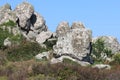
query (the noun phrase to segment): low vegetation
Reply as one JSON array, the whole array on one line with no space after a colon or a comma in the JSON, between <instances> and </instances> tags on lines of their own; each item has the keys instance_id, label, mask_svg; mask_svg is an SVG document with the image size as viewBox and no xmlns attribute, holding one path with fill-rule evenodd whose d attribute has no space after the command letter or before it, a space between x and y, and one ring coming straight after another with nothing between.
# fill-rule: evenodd
<instances>
[{"instance_id":1,"label":"low vegetation","mask_svg":"<svg viewBox=\"0 0 120 80\"><path fill-rule=\"evenodd\" d=\"M1 24L0 26L4 26L15 27L16 25L16 23L14 21L10 20L9 21Z\"/></svg>"},{"instance_id":2,"label":"low vegetation","mask_svg":"<svg viewBox=\"0 0 120 80\"><path fill-rule=\"evenodd\" d=\"M6 66L0 66L0 79L7 80L119 80L120 78L120 73L119 69L120 71L120 66L117 66L110 70L99 69L95 69L90 67L82 67L79 65L74 65L67 63L61 63L53 64L49 64L49 62L37 62L34 60L28 60L30 61L26 61L10 63L6 64Z\"/></svg>"},{"instance_id":3,"label":"low vegetation","mask_svg":"<svg viewBox=\"0 0 120 80\"><path fill-rule=\"evenodd\" d=\"M41 52L52 50L53 45L56 44L56 40L52 41L47 41L43 44L45 44L47 48L44 48L35 42L31 42L27 41L20 35L12 36L14 35L8 32L10 31L6 30L3 30L1 27L0 29L0 80L120 80L120 54L117 54L113 56L111 53L111 50L107 49L104 44L104 40L100 39L99 39L94 43L93 44L93 49L92 53L94 60L95 61L99 63L104 63L105 61L101 55L103 53L108 57L115 59L109 64L113 66L111 70L100 69L88 67L83 67L76 63L68 59L64 59L63 62L64 63L50 64L48 59L39 61L33 58L39 53L43 53ZM8 36L13 42L14 40L15 44L11 45L11 47L5 47L3 44L4 41ZM1 25L0 26L15 26L16 24L9 20L10 21ZM19 42L19 44L15 43L18 42Z\"/></svg>"},{"instance_id":4,"label":"low vegetation","mask_svg":"<svg viewBox=\"0 0 120 80\"><path fill-rule=\"evenodd\" d=\"M106 48L104 44L104 40L100 39L99 39L94 43L92 44L93 48L92 52L92 56L94 60L94 61L99 62L105 62L106 58L107 57L112 58L112 51L110 49ZM105 58L105 56L106 56L106 57Z\"/></svg>"}]
</instances>

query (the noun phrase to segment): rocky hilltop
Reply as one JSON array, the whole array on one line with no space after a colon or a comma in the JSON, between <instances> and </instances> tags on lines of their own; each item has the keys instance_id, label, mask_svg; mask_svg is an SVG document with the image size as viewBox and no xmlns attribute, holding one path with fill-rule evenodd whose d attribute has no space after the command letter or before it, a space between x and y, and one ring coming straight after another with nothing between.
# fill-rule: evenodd
<instances>
[{"instance_id":1,"label":"rocky hilltop","mask_svg":"<svg viewBox=\"0 0 120 80\"><path fill-rule=\"evenodd\" d=\"M85 26L80 22L73 22L73 23L70 27L68 22L61 22L58 26L55 33L54 33L50 31L49 30L44 19L40 14L35 11L32 5L26 2L24 2L20 4L13 10L11 10L11 6L9 4L3 5L5 6L0 7L0 30L3 31L7 30L9 35L10 33L12 36L12 37L8 35L4 37L3 41L2 38L0 43L1 43L0 47L4 46L9 47L10 47L14 44L19 44L18 40L22 37L21 36L28 41L32 42L36 42L43 47L46 47L46 42L56 42L50 47L52 47L51 51L41 53L37 55L36 56L37 59L42 59L43 57L47 57L47 59L50 59L51 64L61 62L66 58L70 59L84 66L86 65L93 64L93 60L91 57L91 55L95 57L93 58L97 58L97 54L92 54L93 47L95 52L97 50L96 46L93 46L92 48L92 44L96 45L98 40L99 43L101 39L103 41L105 45L101 45L105 47L104 51L102 48L100 54L101 54L99 57L111 60L111 59L107 53L115 54L120 53L120 47L119 43L116 38L109 36L101 36L96 38L92 38L92 31L89 29L85 28ZM52 58L49 57L52 52ZM13 39L14 37L15 39L15 40ZM2 35L1 32L0 34Z\"/></svg>"}]
</instances>

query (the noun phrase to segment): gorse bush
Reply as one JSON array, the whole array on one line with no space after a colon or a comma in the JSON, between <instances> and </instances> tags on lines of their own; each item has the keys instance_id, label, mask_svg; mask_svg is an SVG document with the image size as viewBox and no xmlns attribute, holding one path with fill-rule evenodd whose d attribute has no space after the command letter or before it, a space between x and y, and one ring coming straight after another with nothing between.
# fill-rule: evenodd
<instances>
[{"instance_id":1,"label":"gorse bush","mask_svg":"<svg viewBox=\"0 0 120 80\"><path fill-rule=\"evenodd\" d=\"M92 57L97 61L103 61L104 59L102 58L106 55L108 57L112 57L112 51L110 49L106 48L104 44L105 44L103 39L99 39L94 43L92 45L93 49L92 47L92 53L95 57L96 58Z\"/></svg>"}]
</instances>

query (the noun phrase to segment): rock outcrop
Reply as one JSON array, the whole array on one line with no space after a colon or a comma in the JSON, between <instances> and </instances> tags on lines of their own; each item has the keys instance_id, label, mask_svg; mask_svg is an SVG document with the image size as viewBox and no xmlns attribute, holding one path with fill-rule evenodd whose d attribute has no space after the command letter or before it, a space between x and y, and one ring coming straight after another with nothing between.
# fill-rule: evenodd
<instances>
[{"instance_id":1,"label":"rock outcrop","mask_svg":"<svg viewBox=\"0 0 120 80\"><path fill-rule=\"evenodd\" d=\"M52 32L49 31L45 32L44 31L42 32L38 35L36 37L36 41L40 44L44 43L44 42L52 36Z\"/></svg>"},{"instance_id":2,"label":"rock outcrop","mask_svg":"<svg viewBox=\"0 0 120 80\"><path fill-rule=\"evenodd\" d=\"M54 54L57 56L55 57L68 56L79 61L83 59L83 57L85 57L90 54L90 47L91 49L90 43L92 39L92 34L91 30L85 28L82 23L78 22L73 23L72 27L70 28L67 22L63 22L58 25L56 33L57 33L58 39L57 43L56 44L53 48L54 50Z\"/></svg>"},{"instance_id":3,"label":"rock outcrop","mask_svg":"<svg viewBox=\"0 0 120 80\"><path fill-rule=\"evenodd\" d=\"M101 36L99 37L93 38L92 42L95 43L98 39L102 39L104 42L104 46L113 52L112 53L112 54L119 53L120 51L120 45L118 41L115 37L109 36Z\"/></svg>"},{"instance_id":4,"label":"rock outcrop","mask_svg":"<svg viewBox=\"0 0 120 80\"><path fill-rule=\"evenodd\" d=\"M19 19L19 26L23 28L24 28L28 25L26 24L30 25L31 23L29 21L31 17L34 12L34 10L33 6L28 3L24 2L23 3L18 5L15 9L14 11L16 14L16 15Z\"/></svg>"},{"instance_id":5,"label":"rock outcrop","mask_svg":"<svg viewBox=\"0 0 120 80\"><path fill-rule=\"evenodd\" d=\"M14 21L15 23L16 19L16 14L11 10L11 6L8 4L3 5L5 6L0 7L0 25L4 23L9 21L10 20Z\"/></svg>"},{"instance_id":6,"label":"rock outcrop","mask_svg":"<svg viewBox=\"0 0 120 80\"><path fill-rule=\"evenodd\" d=\"M41 15L36 12L35 11L32 5L26 2L22 2L24 3L19 4L15 9L14 11L11 10L11 6L9 4L3 5L5 6L0 7L0 25L6 23L4 22L9 22L9 20L10 20L17 24L17 26L16 24L13 28L13 25L11 29L11 27L7 27L9 32L15 34L13 35L21 34L25 37L26 37L27 40L32 41L38 41L39 37L42 37L40 36L39 36L41 32L49 33L49 32L44 19ZM40 41L44 43L45 39L44 41Z\"/></svg>"},{"instance_id":7,"label":"rock outcrop","mask_svg":"<svg viewBox=\"0 0 120 80\"><path fill-rule=\"evenodd\" d=\"M47 31L48 29L45 23L45 21L43 17L36 12L34 10L33 6L31 4L24 2L23 3L18 5L14 11L16 14L18 18L17 22L19 27L21 28L22 32L22 34L29 40L33 40L31 39L35 40L37 39L35 39L37 35L38 35L43 31Z\"/></svg>"},{"instance_id":8,"label":"rock outcrop","mask_svg":"<svg viewBox=\"0 0 120 80\"><path fill-rule=\"evenodd\" d=\"M100 39L104 40L104 44L106 48L111 50L112 52L112 54L119 53L120 53L120 45L116 38L109 36L103 36L95 38L92 39L92 31L86 28L85 27L81 22L74 22L70 27L68 22L62 22L59 24L55 33L49 31L45 21L43 17L38 13L35 11L32 5L26 2L23 2L16 7L15 10L11 10L11 6L9 4L3 5L5 6L0 7L0 30L4 32L6 31L7 32L5 33L10 35L7 36L7 34L2 41L4 46L9 47L14 43L15 44L18 42L16 41L10 41L12 40L11 37L11 35L13 39L16 38L14 39L20 40L23 39L23 36L28 40L32 42L36 42L41 45L41 47L47 48L53 50L52 56L52 58L49 58L50 55L52 55L48 52L44 52L40 54L36 55L36 59L42 59L46 57L48 60L48 58L51 59L51 63L54 64L52 63L62 62L64 58L67 58L78 63L83 66L86 66L93 63L93 62L90 56L91 55L92 47L92 42L94 43L99 39ZM101 66L103 68L109 67L110 66L103 65L102 65L94 66L99 68L99 66ZM111 61L112 59L108 57L105 59ZM9 25L11 22L13 26ZM21 35L23 35L22 38L20 39ZM8 26L5 25L7 24ZM2 39L1 36L0 38ZM53 49L52 48L53 46Z\"/></svg>"}]
</instances>

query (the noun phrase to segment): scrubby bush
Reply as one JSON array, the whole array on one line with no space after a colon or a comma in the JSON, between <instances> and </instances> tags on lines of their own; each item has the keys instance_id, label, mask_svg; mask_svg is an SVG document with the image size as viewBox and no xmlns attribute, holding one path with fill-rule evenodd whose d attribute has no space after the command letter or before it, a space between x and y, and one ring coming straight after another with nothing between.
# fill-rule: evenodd
<instances>
[{"instance_id":1,"label":"scrubby bush","mask_svg":"<svg viewBox=\"0 0 120 80\"><path fill-rule=\"evenodd\" d=\"M9 33L8 30L4 30L0 28L0 48L1 50L4 46L4 41L7 37L11 37L13 35Z\"/></svg>"},{"instance_id":2,"label":"scrubby bush","mask_svg":"<svg viewBox=\"0 0 120 80\"><path fill-rule=\"evenodd\" d=\"M4 47L4 45L3 44L5 39L9 37L11 42L16 43L16 42L20 42L22 40L23 36L19 34L17 35L13 35L13 33L10 33L7 28L8 27L10 27L12 30L12 26L13 27L17 24L15 23L11 20L9 20L9 21L4 23L0 25L0 49L3 49ZM5 26L4 30L3 27L3 26Z\"/></svg>"},{"instance_id":3,"label":"scrubby bush","mask_svg":"<svg viewBox=\"0 0 120 80\"><path fill-rule=\"evenodd\" d=\"M92 45L93 49L92 47L92 55L96 57L93 57L95 61L102 62L104 62L105 58L104 60L104 56L111 57L112 57L112 51L110 49L106 48L104 44L105 44L103 39L99 39L94 43Z\"/></svg>"},{"instance_id":4,"label":"scrubby bush","mask_svg":"<svg viewBox=\"0 0 120 80\"><path fill-rule=\"evenodd\" d=\"M0 26L5 26L14 27L16 24L14 21L10 20L9 21L2 24Z\"/></svg>"},{"instance_id":5,"label":"scrubby bush","mask_svg":"<svg viewBox=\"0 0 120 80\"><path fill-rule=\"evenodd\" d=\"M116 53L118 54L113 55L113 59L115 59L111 62L112 66L113 64L116 65L120 65L120 53Z\"/></svg>"},{"instance_id":6,"label":"scrubby bush","mask_svg":"<svg viewBox=\"0 0 120 80\"><path fill-rule=\"evenodd\" d=\"M23 43L22 41L20 45L15 45L10 47L12 48L9 48L7 52L7 56L8 60L13 61L21 61L28 60L34 58L34 56L41 52L46 51L48 51L46 49L41 47L38 43L33 42L23 41Z\"/></svg>"}]
</instances>

